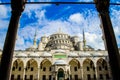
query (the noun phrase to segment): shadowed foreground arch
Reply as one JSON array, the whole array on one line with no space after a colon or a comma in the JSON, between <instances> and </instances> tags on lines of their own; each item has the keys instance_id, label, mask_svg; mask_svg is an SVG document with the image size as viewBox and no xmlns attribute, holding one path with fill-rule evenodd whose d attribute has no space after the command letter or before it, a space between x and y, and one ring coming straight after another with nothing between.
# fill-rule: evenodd
<instances>
[{"instance_id":1,"label":"shadowed foreground arch","mask_svg":"<svg viewBox=\"0 0 120 80\"><path fill-rule=\"evenodd\" d=\"M96 69L97 67L97 71L98 79L106 80L110 80L110 73L107 61L103 60L105 59L100 58L97 62L96 65L97 65Z\"/></svg>"},{"instance_id":2,"label":"shadowed foreground arch","mask_svg":"<svg viewBox=\"0 0 120 80\"><path fill-rule=\"evenodd\" d=\"M11 72L12 70L11 75L11 80L22 80L24 75L23 76L24 70L24 64L22 60L20 59L16 59L13 63L12 69Z\"/></svg>"}]
</instances>

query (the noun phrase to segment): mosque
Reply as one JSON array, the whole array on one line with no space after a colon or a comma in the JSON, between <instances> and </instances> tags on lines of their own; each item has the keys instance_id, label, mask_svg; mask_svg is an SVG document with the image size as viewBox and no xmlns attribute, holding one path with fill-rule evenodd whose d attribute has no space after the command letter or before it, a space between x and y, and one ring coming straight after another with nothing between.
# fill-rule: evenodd
<instances>
[{"instance_id":1,"label":"mosque","mask_svg":"<svg viewBox=\"0 0 120 80\"><path fill-rule=\"evenodd\" d=\"M11 79L9 80L111 80L112 78L109 63L108 52L105 50L93 50L95 49L88 45L86 45L86 41L84 31L83 32L83 39L84 40L80 41L78 36L71 36L68 34L61 32L63 31L59 31L49 36L42 36L40 41L38 45L37 46L36 39L36 35L35 33L33 45L25 50L15 50L14 52L12 64L11 73ZM0 51L0 53L2 53L2 51Z\"/></svg>"}]
</instances>

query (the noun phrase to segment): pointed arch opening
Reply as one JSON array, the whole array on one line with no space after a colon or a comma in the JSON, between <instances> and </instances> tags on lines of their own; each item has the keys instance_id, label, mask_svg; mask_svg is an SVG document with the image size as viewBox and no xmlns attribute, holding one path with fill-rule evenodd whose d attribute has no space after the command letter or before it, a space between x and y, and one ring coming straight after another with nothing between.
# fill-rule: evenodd
<instances>
[{"instance_id":1,"label":"pointed arch opening","mask_svg":"<svg viewBox=\"0 0 120 80\"><path fill-rule=\"evenodd\" d=\"M60 69L58 69L57 79L58 78L57 80L64 80L64 75L65 77L64 71L61 67Z\"/></svg>"},{"instance_id":2,"label":"pointed arch opening","mask_svg":"<svg viewBox=\"0 0 120 80\"><path fill-rule=\"evenodd\" d=\"M105 61L105 60L101 58L97 61L96 65L97 65L96 69L97 67L97 71L98 79L107 80L111 79L110 78L110 73L108 67L109 69L107 61Z\"/></svg>"},{"instance_id":3,"label":"pointed arch opening","mask_svg":"<svg viewBox=\"0 0 120 80\"><path fill-rule=\"evenodd\" d=\"M85 59L83 63L83 73L84 71L83 75L83 79L86 80L95 80L96 78L95 71L95 67L93 61L90 59Z\"/></svg>"},{"instance_id":4,"label":"pointed arch opening","mask_svg":"<svg viewBox=\"0 0 120 80\"><path fill-rule=\"evenodd\" d=\"M40 80L51 80L52 76L51 72L52 70L52 64L48 59L44 59L40 64ZM42 74L42 75L41 76L41 74Z\"/></svg>"},{"instance_id":5,"label":"pointed arch opening","mask_svg":"<svg viewBox=\"0 0 120 80\"><path fill-rule=\"evenodd\" d=\"M33 60L35 59L29 59L31 60L27 61L26 65L25 74L25 80L37 80L38 76L37 78L38 74L38 65L37 61Z\"/></svg>"},{"instance_id":6,"label":"pointed arch opening","mask_svg":"<svg viewBox=\"0 0 120 80\"><path fill-rule=\"evenodd\" d=\"M80 62L76 59L72 59L69 63L70 67L70 71L71 71L70 75L70 79L73 80L78 80L82 78L81 73L80 66L81 68Z\"/></svg>"}]
</instances>

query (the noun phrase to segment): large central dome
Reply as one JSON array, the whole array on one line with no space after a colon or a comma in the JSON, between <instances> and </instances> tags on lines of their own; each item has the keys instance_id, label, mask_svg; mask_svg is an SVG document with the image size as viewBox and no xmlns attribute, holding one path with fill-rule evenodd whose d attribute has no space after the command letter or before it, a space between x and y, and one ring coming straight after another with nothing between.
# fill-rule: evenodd
<instances>
[{"instance_id":1,"label":"large central dome","mask_svg":"<svg viewBox=\"0 0 120 80\"><path fill-rule=\"evenodd\" d=\"M65 33L63 33L60 29L59 31L47 37L48 36L45 36L41 37L41 40L38 46L38 50L42 51L47 50L47 51L52 50L57 50L55 49L59 50L57 49L62 50L93 50L93 49L88 47L87 49L86 44L85 36L83 34L83 41L80 41L79 37L77 36L71 36Z\"/></svg>"},{"instance_id":2,"label":"large central dome","mask_svg":"<svg viewBox=\"0 0 120 80\"><path fill-rule=\"evenodd\" d=\"M64 33L60 31L56 33L49 36L49 40L47 44L46 45L45 49L47 50L56 49L62 49L69 50L73 50L73 44L69 35Z\"/></svg>"}]
</instances>

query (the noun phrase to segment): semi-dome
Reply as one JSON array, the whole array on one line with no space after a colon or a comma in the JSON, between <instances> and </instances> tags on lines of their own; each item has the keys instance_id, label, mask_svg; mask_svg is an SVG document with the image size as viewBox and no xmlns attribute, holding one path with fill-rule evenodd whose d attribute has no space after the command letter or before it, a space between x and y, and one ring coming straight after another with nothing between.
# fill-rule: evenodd
<instances>
[{"instance_id":1,"label":"semi-dome","mask_svg":"<svg viewBox=\"0 0 120 80\"><path fill-rule=\"evenodd\" d=\"M66 61L62 60L56 60L54 64L57 65L63 65L67 64Z\"/></svg>"},{"instance_id":2,"label":"semi-dome","mask_svg":"<svg viewBox=\"0 0 120 80\"><path fill-rule=\"evenodd\" d=\"M37 49L37 45L33 45L25 50L29 51L33 51Z\"/></svg>"}]
</instances>

